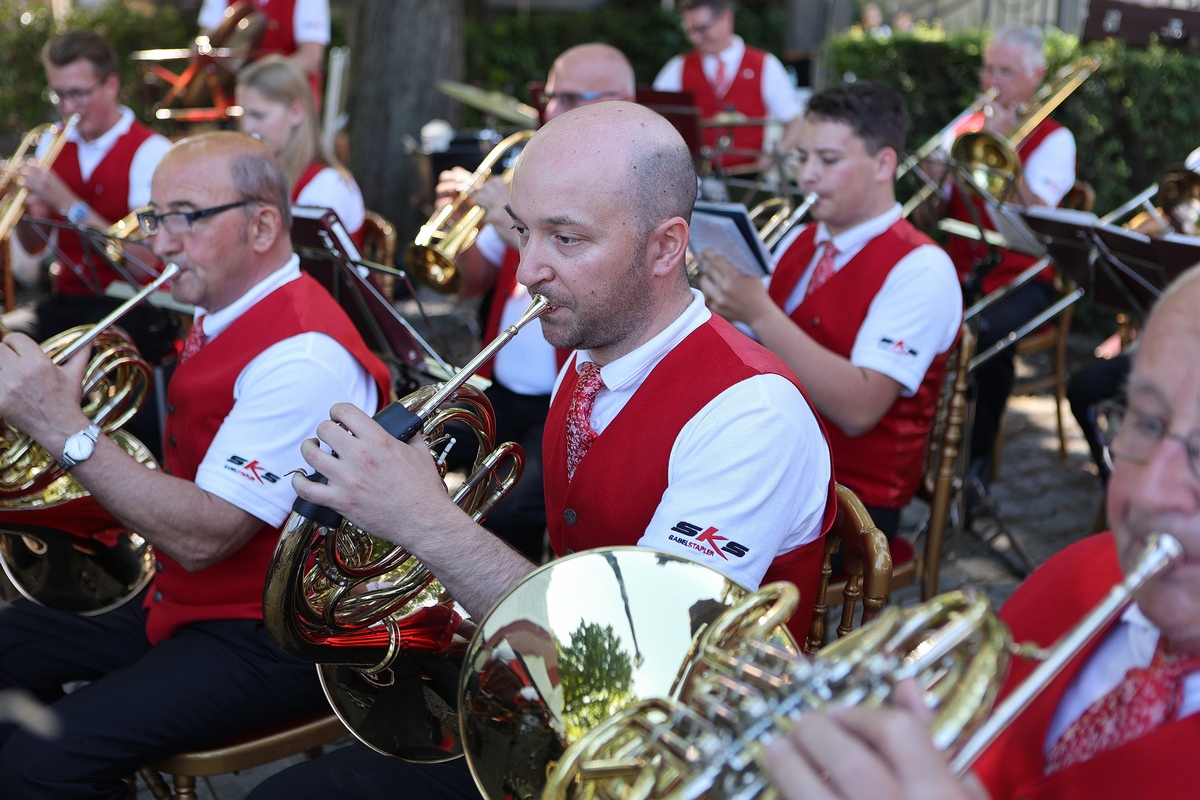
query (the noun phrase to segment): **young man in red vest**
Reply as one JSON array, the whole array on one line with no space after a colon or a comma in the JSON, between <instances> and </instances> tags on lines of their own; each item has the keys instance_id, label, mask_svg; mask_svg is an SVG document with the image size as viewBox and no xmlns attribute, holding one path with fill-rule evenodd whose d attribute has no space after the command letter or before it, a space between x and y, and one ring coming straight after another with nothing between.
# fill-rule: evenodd
<instances>
[{"instance_id":1,"label":"young man in red vest","mask_svg":"<svg viewBox=\"0 0 1200 800\"><path fill-rule=\"evenodd\" d=\"M546 521L541 462L542 434L556 376L570 352L550 346L543 336L537 320L521 331L479 374L494 381L487 391L498 421L497 441L517 441L526 452L525 477L489 515L485 526L537 563L544 557ZM528 289L517 281L518 240L506 209L509 198L508 184L497 175L488 180L472 197L472 202L486 210L485 223L473 246L458 255L457 263L463 279L460 298L493 292L481 340L486 343L519 317L532 301ZM635 100L634 70L623 53L610 45L590 42L567 49L552 63L543 95L545 120L550 120L575 107L608 100ZM439 176L439 201L450 202L470 175L459 167Z\"/></svg>"},{"instance_id":2,"label":"young man in red vest","mask_svg":"<svg viewBox=\"0 0 1200 800\"><path fill-rule=\"evenodd\" d=\"M22 688L51 706L62 722L62 734L50 742L9 726L0 729L0 795L27 798L114 798L127 796L126 776L165 757L294 719L326 705L312 666L290 659L273 644L262 626L263 583L279 532L295 498L286 476L301 466L299 443L335 401L352 400L374 409L389 393L390 377L334 300L301 271L291 245L287 179L262 142L227 131L184 139L168 152L153 177L150 209L139 218L158 256L181 267L171 284L174 298L197 307L197 316L168 389L164 469L147 470L87 420L78 404L86 354L55 367L34 341L20 335L6 336L0 346L0 415L46 448L120 525L143 536L155 549L157 572L143 595L101 616L81 617L18 599L0 609L0 689ZM64 695L63 684L88 680L87 686Z\"/></svg>"},{"instance_id":3,"label":"young man in red vest","mask_svg":"<svg viewBox=\"0 0 1200 800\"><path fill-rule=\"evenodd\" d=\"M25 209L30 216L64 219L75 225L106 229L149 201L151 175L171 143L135 119L133 112L121 104L117 54L107 42L91 31L73 31L52 38L43 48L42 57L48 83L47 96L65 118L78 113L79 123L49 170L33 162L23 168L20 182L30 190ZM44 236L49 234L61 256L54 271L53 296L37 304L35 323L30 332L39 341L76 324L98 321L121 301L101 296L110 283L124 278L91 248L86 248L73 230L47 230L24 224L17 228L23 248L33 254L41 253L46 246ZM157 361L161 343L153 347L143 331L161 316L148 306L123 321L147 357ZM131 269L134 278L149 279Z\"/></svg>"},{"instance_id":4,"label":"young man in red vest","mask_svg":"<svg viewBox=\"0 0 1200 800\"><path fill-rule=\"evenodd\" d=\"M792 82L778 58L767 52L748 46L734 32L734 0L685 0L680 5L684 34L695 49L689 53L673 57L662 68L652 84L657 91L690 91L703 118L709 120L723 113L734 112L758 124L708 128L705 132L705 145L718 149L721 137L732 136L729 148L738 152L719 157L720 165L725 168L756 163L760 158L753 153L764 151L764 128L760 120L771 119L784 125L777 149L782 153L794 147L802 109Z\"/></svg>"},{"instance_id":5,"label":"young man in red vest","mask_svg":"<svg viewBox=\"0 0 1200 800\"><path fill-rule=\"evenodd\" d=\"M1186 766L1200 745L1200 576L1200 363L1195 356L1200 340L1195 310L1200 301L1200 268L1182 275L1151 314L1134 361L1126 407L1108 408L1103 414L1113 466L1106 503L1112 531L1073 544L1040 567L1006 603L1000 614L1018 641L1048 647L1083 618L1132 567L1151 533L1169 533L1181 543L1184 557L1172 568L1147 582L1135 595L1135 601L1066 664L1065 668L982 756L975 766L975 778L958 783L947 773L945 757L935 751L926 730L930 719L913 684L902 684L902 703L889 709L856 709L808 716L771 752L775 781L787 798L972 798L1054 800L1192 796L1197 783L1194 771ZM1017 659L1004 680L1001 697L1012 691L1037 664Z\"/></svg>"},{"instance_id":6,"label":"young man in red vest","mask_svg":"<svg viewBox=\"0 0 1200 800\"><path fill-rule=\"evenodd\" d=\"M1036 28L1008 27L998 32L985 50L980 78L981 92L996 91L996 97L985 112L967 118L952 135L983 129L1006 139L1017 131L1044 79L1046 67L1043 38ZM1076 144L1070 131L1048 117L1014 148L1022 170L1010 203L1057 207L1075 182ZM975 369L976 401L970 448L972 476L987 485L991 478L992 452L1014 376L1012 347ZM1009 250L991 251L985 243L950 235L946 247L962 279L974 281L966 299L970 302L1007 284L1038 259ZM976 351L982 352L1032 318L1056 300L1051 267L981 313ZM977 196L966 197L954 186L948 190L945 212L949 217L971 224L981 223L989 230L997 230L990 210ZM982 271L982 281L973 280Z\"/></svg>"},{"instance_id":7,"label":"young man in red vest","mask_svg":"<svg viewBox=\"0 0 1200 800\"><path fill-rule=\"evenodd\" d=\"M901 513L920 484L928 435L942 384L948 352L957 337L962 315L961 295L952 262L938 246L902 218L894 191L894 168L904 145L907 116L901 96L882 85L862 81L830 88L811 97L800 129L798 182L802 192L818 197L810 212L815 222L781 243L780 257L767 289L759 278L742 274L718 253L703 252L700 285L714 311L749 326L756 338L783 359L801 379L829 432L836 479L858 495L889 539L895 534Z\"/></svg>"},{"instance_id":8,"label":"young man in red vest","mask_svg":"<svg viewBox=\"0 0 1200 800\"><path fill-rule=\"evenodd\" d=\"M796 581L803 595L797 625L808 627L823 538L832 507L829 455L817 420L791 374L779 360L706 310L701 295L689 289L683 264L697 183L693 163L684 140L665 119L634 103L607 102L576 109L550 122L533 137L517 163L509 209L522 243L518 279L555 305L542 319L542 330L552 345L577 350L562 371L546 426L544 464L551 543L557 554L610 545L643 545L705 563L749 586L780 578ZM374 534L406 543L470 614L480 619L506 590L536 566L474 523L449 500L424 442L398 443L361 410L342 404L317 431L339 456L326 457L315 439L304 443L304 457L330 481L296 487L308 499L336 510ZM253 797L367 797L390 786L402 786L412 798L478 796L465 764L413 765L356 746L291 769L260 786ZM361 489L384 475L388 491Z\"/></svg>"}]
</instances>

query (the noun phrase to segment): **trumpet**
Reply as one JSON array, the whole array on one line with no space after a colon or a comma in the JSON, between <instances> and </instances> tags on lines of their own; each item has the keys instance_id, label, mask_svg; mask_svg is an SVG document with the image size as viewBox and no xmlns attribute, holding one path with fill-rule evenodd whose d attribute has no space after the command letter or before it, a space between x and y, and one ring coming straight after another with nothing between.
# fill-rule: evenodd
<instances>
[{"instance_id":1,"label":"trumpet","mask_svg":"<svg viewBox=\"0 0 1200 800\"><path fill-rule=\"evenodd\" d=\"M273 640L290 655L318 664L323 686L335 712L356 736L374 750L416 761L443 761L459 756L454 698L459 668L447 655L462 620L440 582L406 550L368 535L332 510L298 499L273 554L264 591L264 618ZM551 308L545 297L537 296L525 313L447 382L424 387L383 409L374 418L402 442L421 433L431 450L447 445L447 423L464 422L476 437L478 449L473 471L452 496L455 503L479 522L518 480L524 461L520 446L509 441L492 450L496 422L486 396L465 382L524 326Z\"/></svg>"},{"instance_id":2,"label":"trumpet","mask_svg":"<svg viewBox=\"0 0 1200 800\"><path fill-rule=\"evenodd\" d=\"M17 178L29 149L37 146L37 142L46 134L53 137L40 159L40 165L45 169L50 169L68 138L79 122L80 115L75 113L60 124L46 124L35 127L26 134L18 148L9 160L0 178L0 194L4 195L0 209L0 243L6 238L24 211L24 206L29 193L25 187L16 187Z\"/></svg>"},{"instance_id":3,"label":"trumpet","mask_svg":"<svg viewBox=\"0 0 1200 800\"><path fill-rule=\"evenodd\" d=\"M788 733L800 715L836 706L887 704L896 681L915 678L935 716L931 731L935 746L952 755L951 769L960 776L1076 654L1122 610L1141 586L1182 557L1182 546L1167 534L1153 534L1133 569L1093 610L1047 651L1013 643L1011 635L981 594L967 590L946 593L909 609L890 608L871 623L820 650L811 660L798 658L776 631L794 609L799 595L790 583L771 584L754 593L692 602L693 608L723 606L710 624L687 614L695 634L665 693L628 702L615 678L637 669L637 640L621 634L616 645L610 645L601 685L569 686L565 668L578 634L549 625L547 589L554 587L553 572L574 562L573 574L599 574L607 584L606 551L593 551L547 565L514 588L480 624L468 650L469 673L463 681L464 741L477 784L490 800L508 796L551 799L583 797L690 798L779 797L767 773L764 752L769 743ZM1042 663L992 711L1011 656L1041 659ZM567 723L584 715L564 706L566 696L606 700L590 730ZM504 664L525 664L526 680L509 679L502 692L485 691L489 672ZM515 720L505 728L539 744L540 749L490 739L500 735L499 720ZM590 612L566 613L556 606L556 615L582 631ZM553 729L540 737L530 726L541 716ZM618 614L604 617L615 631L626 629ZM673 631L663 622L656 636L664 639ZM664 597L676 587L661 583L656 588ZM631 629L640 609L627 607ZM546 613L541 617L524 618L533 611Z\"/></svg>"},{"instance_id":4,"label":"trumpet","mask_svg":"<svg viewBox=\"0 0 1200 800\"><path fill-rule=\"evenodd\" d=\"M472 175L466 186L451 203L438 210L421 228L415 239L406 249L405 260L410 272L426 285L442 293L452 294L457 292L461 284L461 277L454 259L473 244L484 219L485 210L476 205L464 210L471 197L490 176L498 162L511 150L523 144L533 136L535 130L523 130L510 135L494 146ZM507 171L504 176L507 181L510 175Z\"/></svg>"}]
</instances>

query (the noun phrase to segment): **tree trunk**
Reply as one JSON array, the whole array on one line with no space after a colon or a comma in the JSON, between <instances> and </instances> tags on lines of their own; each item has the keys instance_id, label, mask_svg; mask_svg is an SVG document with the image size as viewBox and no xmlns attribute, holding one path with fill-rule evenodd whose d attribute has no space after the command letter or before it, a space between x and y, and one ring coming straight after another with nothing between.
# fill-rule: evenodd
<instances>
[{"instance_id":1,"label":"tree trunk","mask_svg":"<svg viewBox=\"0 0 1200 800\"><path fill-rule=\"evenodd\" d=\"M412 239L425 217L416 200L422 188L414 149L419 142L421 126L435 116L450 119L450 100L436 90L438 80L460 80L463 72L463 0L356 0L350 22L352 84L348 99L350 151L350 167L362 190L366 206L394 222L402 243Z\"/></svg>"}]
</instances>

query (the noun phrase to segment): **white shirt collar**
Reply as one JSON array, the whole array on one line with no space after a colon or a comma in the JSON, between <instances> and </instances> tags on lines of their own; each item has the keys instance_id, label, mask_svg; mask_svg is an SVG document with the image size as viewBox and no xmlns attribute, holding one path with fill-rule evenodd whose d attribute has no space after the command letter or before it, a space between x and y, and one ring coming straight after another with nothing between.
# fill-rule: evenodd
<instances>
[{"instance_id":1,"label":"white shirt collar","mask_svg":"<svg viewBox=\"0 0 1200 800\"><path fill-rule=\"evenodd\" d=\"M897 202L886 212L842 232L835 236L831 236L823 222L818 223L815 244L819 251L825 242L832 240L842 263L857 254L866 244L886 231L902 218L902 206Z\"/></svg>"},{"instance_id":2,"label":"white shirt collar","mask_svg":"<svg viewBox=\"0 0 1200 800\"><path fill-rule=\"evenodd\" d=\"M289 260L281 267L256 284L230 305L216 312L209 313L198 305L195 310L194 319L205 314L203 325L204 335L210 340L219 334L250 308L273 291L300 277L300 257L293 253Z\"/></svg>"},{"instance_id":3,"label":"white shirt collar","mask_svg":"<svg viewBox=\"0 0 1200 800\"><path fill-rule=\"evenodd\" d=\"M703 295L697 290L691 289L692 301L676 319L662 331L634 350L602 367L601 376L607 389L615 391L640 381L646 376L670 350L711 317L711 313L705 304ZM576 368L584 362L593 360L588 351L579 351L576 360Z\"/></svg>"},{"instance_id":4,"label":"white shirt collar","mask_svg":"<svg viewBox=\"0 0 1200 800\"><path fill-rule=\"evenodd\" d=\"M75 143L81 148L87 148L108 151L115 143L117 139L129 131L135 118L131 109L125 106L120 106L120 115L116 123L105 132L93 140L84 140L78 129L74 129L68 137L68 141Z\"/></svg>"}]
</instances>

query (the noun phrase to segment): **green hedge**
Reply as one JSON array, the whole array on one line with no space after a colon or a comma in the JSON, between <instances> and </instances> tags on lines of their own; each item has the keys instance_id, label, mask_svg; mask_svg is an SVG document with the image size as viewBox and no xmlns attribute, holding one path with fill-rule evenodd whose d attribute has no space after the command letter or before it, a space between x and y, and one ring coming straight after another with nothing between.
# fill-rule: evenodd
<instances>
[{"instance_id":1,"label":"green hedge","mask_svg":"<svg viewBox=\"0 0 1200 800\"><path fill-rule=\"evenodd\" d=\"M1162 47L1132 48L1117 40L1080 45L1075 38L1059 33L1048 36L1049 73L1086 53L1099 57L1102 66L1054 112L1054 117L1074 132L1078 147L1078 176L1096 188L1096 213L1105 213L1157 181L1166 166L1182 161L1200 142L1200 99L1193 90L1200 83L1200 59L1195 51ZM977 92L977 76L984 33L945 34L935 29L920 29L911 35L879 40L848 34L828 42L827 55L831 80L852 76L883 82L904 92L913 118L908 142L914 147L925 141L971 102Z\"/></svg>"},{"instance_id":2,"label":"green hedge","mask_svg":"<svg viewBox=\"0 0 1200 800\"><path fill-rule=\"evenodd\" d=\"M30 4L21 0L0 0L0 18L9 21L0 26L0 53L4 54L4 65L0 67L0 80L5 89L0 95L0 130L10 135L19 135L33 126L54 116L51 108L40 98L46 82L40 59L41 46L54 34L52 17L46 4ZM184 21L172 6L163 7L150 17L131 9L125 3L115 2L93 11L75 10L68 19L67 27L93 29L111 42L120 55L150 47L184 47L195 35L194 20ZM153 101L152 93L145 90L137 68L126 61L122 70L123 100L144 120L148 120L148 110Z\"/></svg>"}]
</instances>

